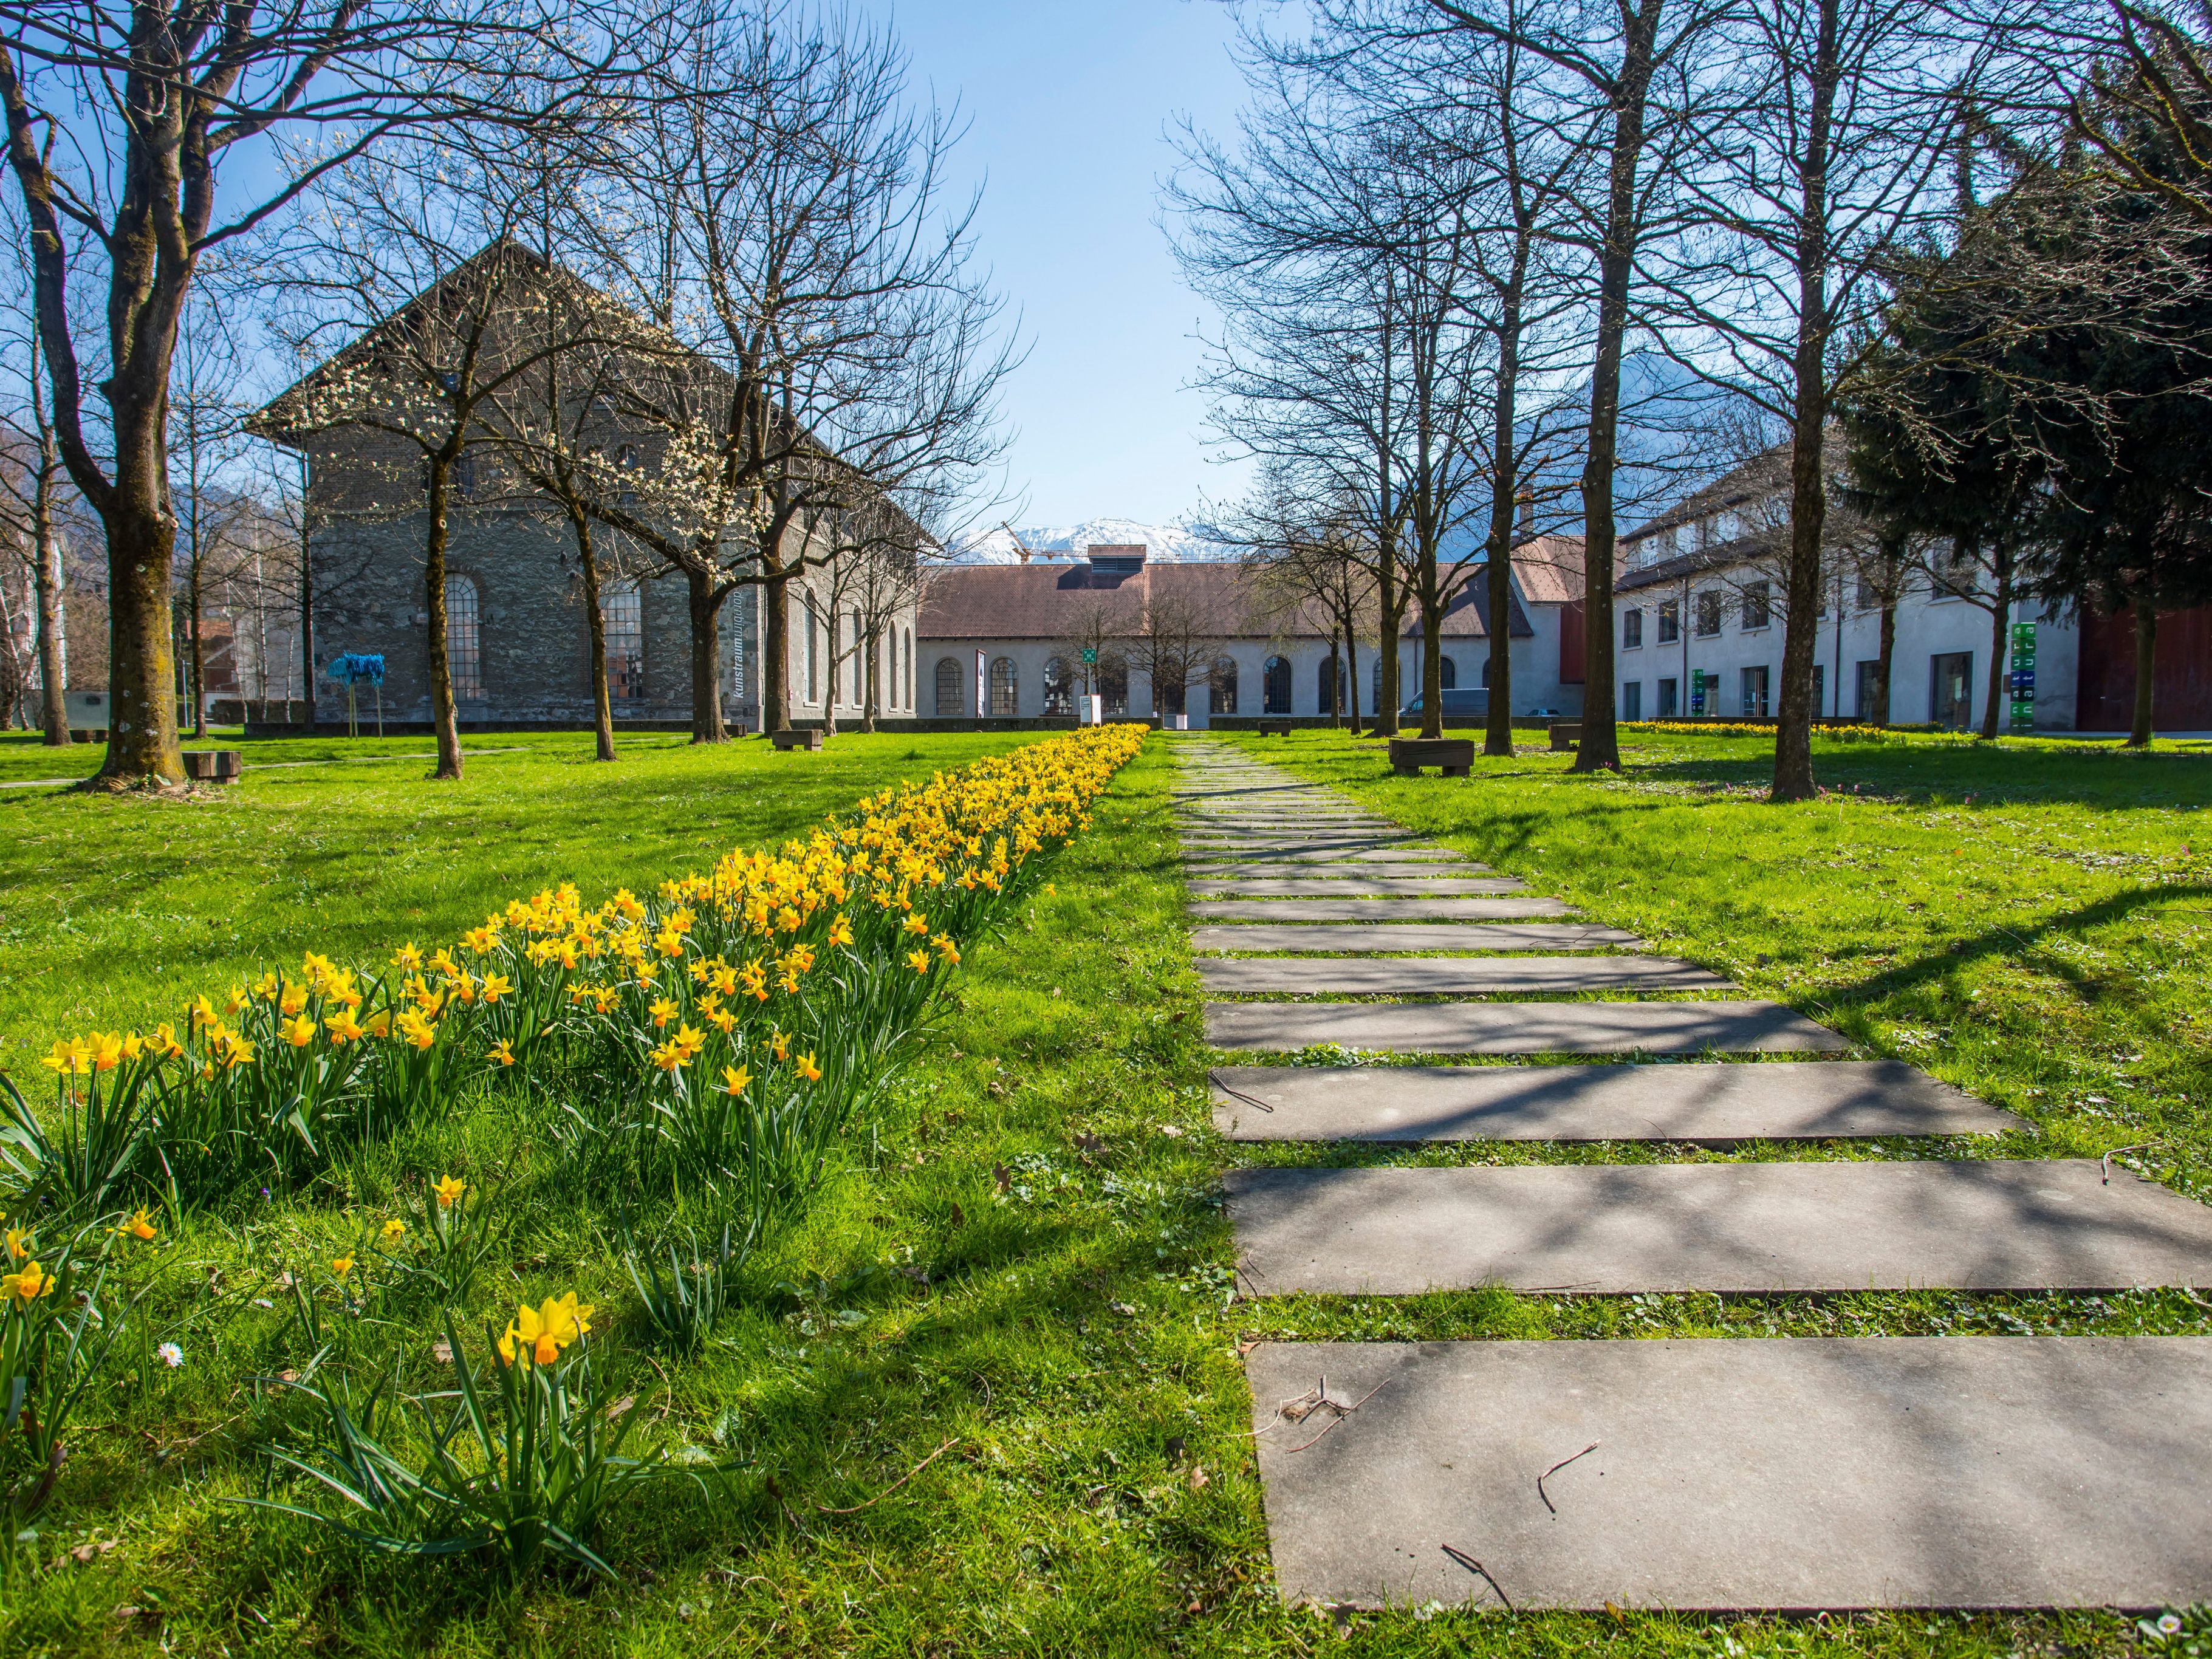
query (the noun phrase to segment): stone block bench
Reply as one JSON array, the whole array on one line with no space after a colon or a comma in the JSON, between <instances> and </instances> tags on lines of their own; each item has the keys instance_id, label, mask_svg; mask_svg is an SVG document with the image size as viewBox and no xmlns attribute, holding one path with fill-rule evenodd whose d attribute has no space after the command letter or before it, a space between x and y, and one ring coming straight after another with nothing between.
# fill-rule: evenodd
<instances>
[{"instance_id":1,"label":"stone block bench","mask_svg":"<svg viewBox=\"0 0 2212 1659\"><path fill-rule=\"evenodd\" d=\"M1288 738L1291 733L1291 725L1288 720L1274 721L1262 720L1257 723L1255 729L1257 735Z\"/></svg>"},{"instance_id":2,"label":"stone block bench","mask_svg":"<svg viewBox=\"0 0 2212 1659\"><path fill-rule=\"evenodd\" d=\"M783 751L796 749L818 752L823 746L823 733L818 729L806 730L787 729L769 733L775 750Z\"/></svg>"},{"instance_id":3,"label":"stone block bench","mask_svg":"<svg viewBox=\"0 0 2212 1659\"><path fill-rule=\"evenodd\" d=\"M1451 738L1392 738L1389 745L1389 760L1394 772L1401 775L1417 775L1424 767L1435 766L1447 777L1468 777L1474 757L1474 744L1472 739Z\"/></svg>"},{"instance_id":4,"label":"stone block bench","mask_svg":"<svg viewBox=\"0 0 2212 1659\"><path fill-rule=\"evenodd\" d=\"M1553 722L1548 727L1550 749L1553 751L1572 751L1577 748L1581 734L1581 721L1567 722Z\"/></svg>"},{"instance_id":5,"label":"stone block bench","mask_svg":"<svg viewBox=\"0 0 2212 1659\"><path fill-rule=\"evenodd\" d=\"M185 750L181 755L186 777L192 781L225 783L235 781L242 770L242 753L236 750Z\"/></svg>"}]
</instances>

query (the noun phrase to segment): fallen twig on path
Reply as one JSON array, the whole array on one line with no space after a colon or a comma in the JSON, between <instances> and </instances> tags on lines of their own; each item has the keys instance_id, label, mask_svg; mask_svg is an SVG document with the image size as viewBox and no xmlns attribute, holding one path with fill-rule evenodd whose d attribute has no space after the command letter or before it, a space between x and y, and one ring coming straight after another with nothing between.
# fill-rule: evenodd
<instances>
[{"instance_id":1,"label":"fallen twig on path","mask_svg":"<svg viewBox=\"0 0 2212 1659\"><path fill-rule=\"evenodd\" d=\"M865 1510L903 1486L945 1451L958 1443L957 1437L946 1440L934 1451L879 1493L862 1504L843 1508L835 1508L817 1504L817 1508L822 1513L830 1515L848 1515Z\"/></svg>"},{"instance_id":2,"label":"fallen twig on path","mask_svg":"<svg viewBox=\"0 0 2212 1659\"><path fill-rule=\"evenodd\" d=\"M1544 1483L1550 1474L1556 1472L1597 1449L1601 1442L1593 1442L1581 1450L1553 1464L1537 1477L1536 1484L1539 1495L1548 1510L1556 1515L1558 1511L1545 1489Z\"/></svg>"}]
</instances>

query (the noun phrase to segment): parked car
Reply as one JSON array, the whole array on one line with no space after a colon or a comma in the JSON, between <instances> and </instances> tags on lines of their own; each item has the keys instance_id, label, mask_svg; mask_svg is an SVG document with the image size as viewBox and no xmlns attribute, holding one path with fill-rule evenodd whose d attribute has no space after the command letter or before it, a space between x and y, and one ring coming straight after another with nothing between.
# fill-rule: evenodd
<instances>
[{"instance_id":1,"label":"parked car","mask_svg":"<svg viewBox=\"0 0 2212 1659\"><path fill-rule=\"evenodd\" d=\"M1444 689L1441 694L1441 712L1444 718L1462 717L1481 718L1487 716L1487 689ZM1423 698L1418 696L1400 710L1399 717L1401 720L1418 718L1423 713Z\"/></svg>"}]
</instances>

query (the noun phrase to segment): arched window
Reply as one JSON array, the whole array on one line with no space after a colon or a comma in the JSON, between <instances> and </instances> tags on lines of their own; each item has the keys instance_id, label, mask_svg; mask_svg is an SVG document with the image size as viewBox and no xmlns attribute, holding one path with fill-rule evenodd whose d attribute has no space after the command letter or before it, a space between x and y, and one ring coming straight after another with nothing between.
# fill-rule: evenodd
<instances>
[{"instance_id":1,"label":"arched window","mask_svg":"<svg viewBox=\"0 0 2212 1659\"><path fill-rule=\"evenodd\" d=\"M1073 713L1073 683L1070 665L1064 657L1056 655L1048 659L1043 670L1043 713L1048 716L1065 716Z\"/></svg>"},{"instance_id":2,"label":"arched window","mask_svg":"<svg viewBox=\"0 0 2212 1659\"><path fill-rule=\"evenodd\" d=\"M1237 712L1237 668L1234 659L1225 655L1214 659L1209 673L1209 710L1212 714L1233 714Z\"/></svg>"},{"instance_id":3,"label":"arched window","mask_svg":"<svg viewBox=\"0 0 2212 1659\"><path fill-rule=\"evenodd\" d=\"M1268 714L1288 714L1291 710L1292 693L1291 666L1286 659L1280 656L1270 656L1263 665L1263 713Z\"/></svg>"},{"instance_id":4,"label":"arched window","mask_svg":"<svg viewBox=\"0 0 2212 1659\"><path fill-rule=\"evenodd\" d=\"M962 690L962 665L957 658L945 657L939 659L935 669L935 714L939 718L956 717L964 713Z\"/></svg>"},{"instance_id":5,"label":"arched window","mask_svg":"<svg viewBox=\"0 0 2212 1659\"><path fill-rule=\"evenodd\" d=\"M1128 667L1127 660L1117 653L1102 653L1096 672L1096 683L1102 699L1101 709L1103 715L1123 715L1128 712Z\"/></svg>"},{"instance_id":6,"label":"arched window","mask_svg":"<svg viewBox=\"0 0 2212 1659\"><path fill-rule=\"evenodd\" d=\"M1486 653L1481 661L1480 673L1480 686L1486 690L1490 687L1491 673L1491 664Z\"/></svg>"},{"instance_id":7,"label":"arched window","mask_svg":"<svg viewBox=\"0 0 2212 1659\"><path fill-rule=\"evenodd\" d=\"M1443 690L1452 690L1456 688L1456 665L1455 659L1449 654L1440 655L1440 684Z\"/></svg>"},{"instance_id":8,"label":"arched window","mask_svg":"<svg viewBox=\"0 0 2212 1659\"><path fill-rule=\"evenodd\" d=\"M992 660L988 672L988 713L994 718L1009 718L1017 714L1018 697L1018 671L1012 659L1002 656Z\"/></svg>"},{"instance_id":9,"label":"arched window","mask_svg":"<svg viewBox=\"0 0 2212 1659\"><path fill-rule=\"evenodd\" d=\"M915 680L915 662L913 636L908 629L905 634L905 666L903 685L905 705L910 711L916 708L916 690Z\"/></svg>"},{"instance_id":10,"label":"arched window","mask_svg":"<svg viewBox=\"0 0 2212 1659\"><path fill-rule=\"evenodd\" d=\"M480 611L477 590L471 578L465 575L448 575L445 586L447 647L453 695L456 702L481 702L483 697Z\"/></svg>"},{"instance_id":11,"label":"arched window","mask_svg":"<svg viewBox=\"0 0 2212 1659\"><path fill-rule=\"evenodd\" d=\"M603 613L605 664L610 698L617 702L641 700L645 696L641 592L636 578L619 578L604 591Z\"/></svg>"},{"instance_id":12,"label":"arched window","mask_svg":"<svg viewBox=\"0 0 2212 1659\"><path fill-rule=\"evenodd\" d=\"M1382 692L1382 655L1378 653L1370 662L1370 703L1376 712L1381 712Z\"/></svg>"},{"instance_id":13,"label":"arched window","mask_svg":"<svg viewBox=\"0 0 2212 1659\"><path fill-rule=\"evenodd\" d=\"M856 610L848 613L849 647L848 653L852 663L853 680L849 702L857 706L864 702L866 694L863 647L866 642L860 614ZM839 676L842 682L843 671L841 665Z\"/></svg>"},{"instance_id":14,"label":"arched window","mask_svg":"<svg viewBox=\"0 0 2212 1659\"><path fill-rule=\"evenodd\" d=\"M820 625L819 614L815 597L810 590L805 596L805 701L811 703L819 702L819 657L818 653Z\"/></svg>"}]
</instances>

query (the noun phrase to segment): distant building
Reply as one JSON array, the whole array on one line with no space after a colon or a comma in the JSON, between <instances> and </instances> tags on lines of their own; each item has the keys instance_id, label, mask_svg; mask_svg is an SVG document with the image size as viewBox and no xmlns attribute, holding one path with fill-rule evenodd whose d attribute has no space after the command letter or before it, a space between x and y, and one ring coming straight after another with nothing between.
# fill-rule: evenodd
<instances>
[{"instance_id":1,"label":"distant building","mask_svg":"<svg viewBox=\"0 0 2212 1659\"><path fill-rule=\"evenodd\" d=\"M449 662L459 724L465 726L587 728L595 718L581 572L564 517L506 470L489 448L462 455L452 479L445 595ZM314 653L320 669L344 653L381 654L387 666L380 696L387 720L425 724L431 718L425 561L428 507L410 505L421 484L391 501L420 465L413 447L387 434L344 423L304 430L289 416L301 391L341 361L375 360L376 338L428 301L420 296L262 410L256 429L307 459ZM913 716L915 631L911 599L866 637L858 612L836 603L837 587L829 570L815 567L787 584L787 680L791 719L802 724L860 720L872 665L882 716ZM596 533L610 690L617 723L683 726L691 720L691 641L685 580L605 527ZM759 726L764 589L744 585L731 592L720 612L719 683L724 720L736 729ZM343 721L348 710L345 688L321 677L314 690L317 721ZM605 453L629 448L611 428ZM574 281L555 266L544 280Z\"/></svg>"},{"instance_id":2,"label":"distant building","mask_svg":"<svg viewBox=\"0 0 2212 1659\"><path fill-rule=\"evenodd\" d=\"M1078 695L1099 694L1108 714L1185 714L1199 727L1216 715L1329 716L1351 701L1340 642L1318 605L1282 609L1266 604L1246 568L1232 562L1154 561L1143 545L1091 545L1082 560L945 567L930 574L915 624L921 668L916 711L922 719L1073 715ZM1506 627L1513 659L1515 712L1578 712L1581 686L1561 681L1559 616L1571 602L1556 558L1562 548L1548 545L1515 554L1513 603ZM1440 659L1446 688L1481 686L1486 679L1489 637L1486 599L1479 579L1446 613ZM1373 715L1382 677L1375 650L1363 640L1355 647L1359 714ZM1402 699L1415 695L1420 650L1418 617L1410 619L1398 646ZM1162 665L1184 669L1182 684L1153 685Z\"/></svg>"},{"instance_id":3,"label":"distant building","mask_svg":"<svg viewBox=\"0 0 2212 1659\"><path fill-rule=\"evenodd\" d=\"M1785 618L1790 482L1786 447L1761 455L1680 501L1620 538L1614 599L1617 712L1621 719L1770 718L1778 712ZM1990 656L2002 621L2008 668L2013 624L2035 628L2034 726L2047 730L2125 728L2126 716L2081 718L2081 686L2108 669L2083 657L2083 632L2035 601L2016 601L2002 620L1976 601L1971 570L1953 580L1906 571L1895 601L1888 715L1892 723L1977 728L1984 711ZM1875 709L1883 596L1838 541L1822 592L1815 650L1815 714L1824 718L1869 719ZM2009 695L2000 723L2009 725ZM1838 514L1839 536L1851 528Z\"/></svg>"}]
</instances>

